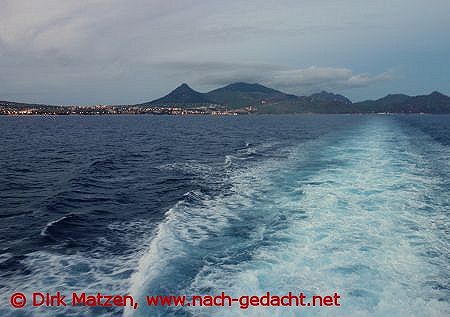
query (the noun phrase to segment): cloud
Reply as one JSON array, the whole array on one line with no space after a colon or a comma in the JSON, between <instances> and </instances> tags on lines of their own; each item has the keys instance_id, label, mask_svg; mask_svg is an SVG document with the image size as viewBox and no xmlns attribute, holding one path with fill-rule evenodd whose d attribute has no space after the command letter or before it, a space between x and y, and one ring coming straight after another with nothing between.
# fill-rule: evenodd
<instances>
[{"instance_id":1,"label":"cloud","mask_svg":"<svg viewBox=\"0 0 450 317\"><path fill-rule=\"evenodd\" d=\"M175 78L180 78L185 79L193 84L201 87L210 88L236 82L242 82L261 83L274 88L289 92L300 94L312 93L324 90L344 90L358 88L369 87L377 83L391 80L393 77L393 71L388 71L374 75L366 73L354 73L351 69L335 67L324 67L312 66L301 69L284 66L268 64L238 63L212 62L187 62L173 61L171 62L164 62L153 67L162 67Z\"/></svg>"},{"instance_id":2,"label":"cloud","mask_svg":"<svg viewBox=\"0 0 450 317\"><path fill-rule=\"evenodd\" d=\"M441 65L447 65L448 43L442 40L446 35L450 2L443 0L424 1L414 0L395 0L387 11L382 2L363 2L359 0L232 0L225 2L217 0L133 0L84 0L72 1L50 0L0 0L0 99L19 99L26 101L57 103L100 103L105 102L132 103L159 96L184 80L204 90L237 81L258 82L294 93L305 93L321 89L340 90L366 97L377 95L390 87L382 82L403 78L405 83L400 88L408 88L413 80L420 89L437 89L445 85L448 74ZM385 69L395 68L400 73L396 79ZM422 78L435 78L431 82ZM414 67L420 62L423 67ZM408 15L403 14L407 7ZM443 52L436 58L437 52Z\"/></svg>"},{"instance_id":3,"label":"cloud","mask_svg":"<svg viewBox=\"0 0 450 317\"><path fill-rule=\"evenodd\" d=\"M298 90L300 91L313 92L323 90L339 90L357 88L367 87L378 82L392 80L392 72L388 71L375 75L373 75L366 73L355 74L351 69L345 68L323 67L312 66L304 69L295 69L275 71L270 79L266 81L267 84L292 91Z\"/></svg>"},{"instance_id":4,"label":"cloud","mask_svg":"<svg viewBox=\"0 0 450 317\"><path fill-rule=\"evenodd\" d=\"M183 78L195 84L206 86L210 85L215 86L228 84L232 82L242 81L249 82L262 82L267 76L279 68L279 66L268 64L244 63L240 62L236 63L218 62L213 61L205 62L175 61L165 61L151 65L155 68L159 68L163 69L168 73L175 78Z\"/></svg>"}]
</instances>

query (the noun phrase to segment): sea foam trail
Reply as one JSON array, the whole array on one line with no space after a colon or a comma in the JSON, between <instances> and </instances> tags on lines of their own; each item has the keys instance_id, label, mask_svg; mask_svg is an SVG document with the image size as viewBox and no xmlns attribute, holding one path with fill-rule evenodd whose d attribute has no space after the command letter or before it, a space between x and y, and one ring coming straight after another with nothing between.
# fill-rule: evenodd
<instances>
[{"instance_id":1,"label":"sea foam trail","mask_svg":"<svg viewBox=\"0 0 450 317\"><path fill-rule=\"evenodd\" d=\"M148 309L143 302L139 311L125 311L125 316L163 316L169 314L177 316L442 316L450 314L448 281L449 277L448 220L449 190L442 175L448 175L449 165L441 161L440 168L447 171L436 173L433 169L436 162L448 155L448 148L435 143L418 131L402 126L393 118L373 117L357 128L292 148L288 159L269 161L236 174L232 194L214 198L200 197L196 204L180 204L169 211L166 220L160 226L132 281L132 293L140 298L146 294L219 294L224 291L232 296L274 294L284 295L288 292L304 292L308 295L340 293L342 306L335 308L250 308L243 311L236 306L220 308L193 307Z\"/></svg>"}]
</instances>

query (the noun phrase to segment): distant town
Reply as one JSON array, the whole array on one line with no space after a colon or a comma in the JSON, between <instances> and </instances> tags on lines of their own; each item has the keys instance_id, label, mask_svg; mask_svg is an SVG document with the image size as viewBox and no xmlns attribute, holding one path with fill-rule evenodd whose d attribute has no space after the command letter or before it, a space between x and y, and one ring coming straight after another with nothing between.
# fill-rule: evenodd
<instances>
[{"instance_id":1,"label":"distant town","mask_svg":"<svg viewBox=\"0 0 450 317\"><path fill-rule=\"evenodd\" d=\"M150 101L138 104L118 105L92 105L88 106L74 105L51 105L6 101L0 101L0 115L140 115L144 114L157 115L246 115L255 113L263 114L327 113L338 114L364 113L371 114L407 113L450 114L450 97L436 91L426 95L409 96L404 94L390 94L379 99L354 102L342 95L324 91L305 96L300 96L289 94L255 83L248 83L238 82L204 93L196 91L184 83L179 86L163 97Z\"/></svg>"},{"instance_id":2,"label":"distant town","mask_svg":"<svg viewBox=\"0 0 450 317\"><path fill-rule=\"evenodd\" d=\"M0 109L0 115L12 115L16 116L21 115L136 115L146 114L155 115L246 115L256 112L256 108L252 106L236 109L230 109L226 107L218 105L213 105L193 107L182 107L178 105L138 106L116 105L102 105L84 106L74 105L70 106L38 105L10 103L2 103Z\"/></svg>"}]
</instances>

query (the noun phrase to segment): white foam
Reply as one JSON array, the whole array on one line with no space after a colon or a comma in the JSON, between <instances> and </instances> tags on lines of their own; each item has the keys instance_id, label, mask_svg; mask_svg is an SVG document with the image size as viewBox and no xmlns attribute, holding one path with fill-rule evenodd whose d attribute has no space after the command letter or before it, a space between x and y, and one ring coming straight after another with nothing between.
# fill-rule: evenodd
<instances>
[{"instance_id":1,"label":"white foam","mask_svg":"<svg viewBox=\"0 0 450 317\"><path fill-rule=\"evenodd\" d=\"M131 292L140 297L166 285L172 294L219 294L223 291L235 297L243 295L261 295L268 291L281 296L290 291L303 291L308 295L341 293L343 306L336 308L253 308L242 310L238 308L185 308L194 316L441 316L449 314L449 304L447 294L435 285L448 277L448 232L441 228L449 221L444 209L448 204L448 191L442 196L441 180L432 170L425 153L414 145L417 138L426 138L418 132L402 130L392 118L372 118L364 125L344 133L325 136L291 148L288 158L269 160L229 174L233 189L226 195L212 198L203 195L195 206L181 202L169 211L165 221L159 225L157 232L131 281ZM174 311L161 309L148 311L125 311L125 316L165 316ZM428 139L422 139L418 144L433 143ZM431 258L426 254L433 250L437 254ZM192 268L191 275L182 270ZM236 158L228 157L228 163Z\"/></svg>"},{"instance_id":2,"label":"white foam","mask_svg":"<svg viewBox=\"0 0 450 317\"><path fill-rule=\"evenodd\" d=\"M71 215L73 215L74 214L69 214L65 216L64 216L52 221L48 222L42 229L40 233L41 236L47 236L48 234L48 229L55 225L56 224L66 219Z\"/></svg>"},{"instance_id":3,"label":"white foam","mask_svg":"<svg viewBox=\"0 0 450 317\"><path fill-rule=\"evenodd\" d=\"M281 230L264 229L269 244L262 245L248 263L237 263L235 268L225 271L220 267L209 269L193 283L191 292L195 294L213 281L216 287L211 291L219 293L223 289L236 296L242 295L263 294L268 291L282 295L290 291L304 291L310 294L331 294L338 291L342 296L342 307L334 309L251 309L244 311L237 308L216 309L212 312L201 308L194 310L196 316L426 316L443 316L449 313L449 301L439 301L445 294L433 288L431 284L448 276L448 266L445 261L448 255L435 224L443 220L442 197L433 194L440 191L439 182L421 162L421 156L410 145L410 137L396 127L391 121L374 121L374 122L342 140L323 149L322 157L317 157L325 164L318 173L308 176L292 167L276 176L278 188L270 188L265 192L273 198L273 205L264 207L273 211L298 210L289 216L288 226ZM296 181L301 188L302 196L295 199L296 190L289 193L289 189ZM431 260L423 255L431 249L444 253ZM432 212L423 215L419 210L428 207ZM338 164L326 164L331 160L335 160ZM435 199L428 202L427 196Z\"/></svg>"},{"instance_id":4,"label":"white foam","mask_svg":"<svg viewBox=\"0 0 450 317\"><path fill-rule=\"evenodd\" d=\"M120 228L123 240L133 238L136 244L136 248L132 248L120 255L116 255L105 258L105 251L86 253L76 252L69 254L47 251L37 251L29 254L21 260L23 267L29 271L28 275L13 275L8 277L7 281L1 289L2 294L0 299L2 303L8 303L10 295L16 291L24 292L29 299L33 292L49 293L53 294L58 291L69 296L73 292L84 292L94 294L98 293L111 294L128 294L129 279L142 253L142 237L137 237L133 232L133 226L139 226L140 230L151 230L151 224L144 222L138 223L112 223L108 229ZM88 308L78 307L49 308L43 307L37 308L28 306L20 311L36 317L61 314L70 316L94 315ZM0 308L0 314L7 316L16 316L17 311L6 305ZM111 316L111 310L102 309L94 311L96 316ZM111 241L92 241L93 244L97 243L103 247L111 245ZM121 314L121 307L113 310L117 316ZM131 235L127 238L125 230L128 230ZM62 218L55 221L54 223L63 219Z\"/></svg>"}]
</instances>

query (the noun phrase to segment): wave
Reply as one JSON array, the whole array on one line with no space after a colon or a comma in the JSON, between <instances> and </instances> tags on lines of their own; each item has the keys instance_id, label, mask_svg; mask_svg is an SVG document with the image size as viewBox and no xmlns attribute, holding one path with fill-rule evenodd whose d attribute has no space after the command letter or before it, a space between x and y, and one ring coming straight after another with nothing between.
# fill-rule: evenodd
<instances>
[{"instance_id":1,"label":"wave","mask_svg":"<svg viewBox=\"0 0 450 317\"><path fill-rule=\"evenodd\" d=\"M41 231L40 235L43 236L54 236L63 233L67 227L71 227L77 223L78 226L81 219L82 221L81 217L74 214L69 214L67 215L62 217L55 220L49 222Z\"/></svg>"},{"instance_id":2,"label":"wave","mask_svg":"<svg viewBox=\"0 0 450 317\"><path fill-rule=\"evenodd\" d=\"M105 235L96 239L89 239L92 248L88 251L74 248L66 248L64 252L59 252L55 247L40 251L35 251L23 256L15 256L9 253L0 255L0 269L2 278L7 278L8 283L3 283L0 287L2 291L0 298L2 302L8 302L7 296L11 294L20 286L20 291L28 296L35 291L52 293L60 291L67 295L73 292L79 292L113 294L125 294L129 286L129 280L143 251L141 246L146 244L148 237L142 234L154 231L154 224L143 219L142 221L114 222L103 226ZM41 231L43 239L55 239L62 240L66 239L65 233L74 230L73 226L80 221L80 215L74 214L69 214L48 223ZM98 309L86 307L52 307L52 314L60 316L119 316L123 313L121 308L106 308ZM41 310L31 307L20 311L27 316L48 316L48 310ZM16 316L17 311L4 304L5 307L0 307L0 316ZM116 252L118 247L121 252Z\"/></svg>"},{"instance_id":3,"label":"wave","mask_svg":"<svg viewBox=\"0 0 450 317\"><path fill-rule=\"evenodd\" d=\"M164 222L160 224L130 283L130 292L139 298L147 294L219 294L223 291L233 296L248 295L263 295L266 291L282 295L290 291L304 291L307 295L340 293L343 299L343 308L316 308L301 311L302 316L421 316L442 316L450 312L447 257L448 231L436 228L436 223L448 223L444 208L448 193L427 163L420 159L422 152L412 145L414 138L421 137L413 130L404 131L391 119L375 119L365 125L338 135L330 135L290 149L287 160L266 160L249 168L238 170L229 177L233 187L228 195L212 197L197 192L189 193L193 198L179 203L168 211ZM161 308L150 310L154 316L172 315L179 316L297 316L300 312L294 308L284 309L253 308L243 311L237 308ZM145 307L138 311L125 310L124 316L139 316L150 312Z\"/></svg>"}]
</instances>

